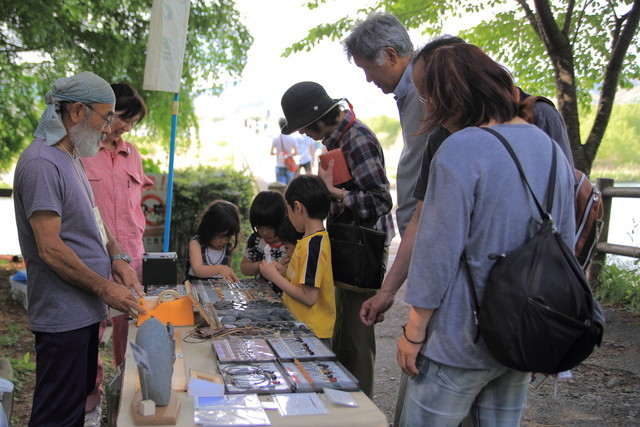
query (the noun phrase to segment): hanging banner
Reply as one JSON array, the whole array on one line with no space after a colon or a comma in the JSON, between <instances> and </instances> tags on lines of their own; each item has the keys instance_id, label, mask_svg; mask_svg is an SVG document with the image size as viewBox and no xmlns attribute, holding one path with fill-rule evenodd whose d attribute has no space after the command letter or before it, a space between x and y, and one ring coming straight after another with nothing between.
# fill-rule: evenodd
<instances>
[{"instance_id":1,"label":"hanging banner","mask_svg":"<svg viewBox=\"0 0 640 427\"><path fill-rule=\"evenodd\" d=\"M153 0L150 28L145 67L143 89L179 93L181 76L186 42L190 4L190 0Z\"/></svg>"}]
</instances>

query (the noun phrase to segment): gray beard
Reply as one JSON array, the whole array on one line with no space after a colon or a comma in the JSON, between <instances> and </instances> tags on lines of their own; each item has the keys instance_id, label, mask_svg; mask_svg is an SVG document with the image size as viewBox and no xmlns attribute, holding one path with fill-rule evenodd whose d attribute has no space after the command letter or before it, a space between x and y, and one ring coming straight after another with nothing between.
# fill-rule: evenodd
<instances>
[{"instance_id":1,"label":"gray beard","mask_svg":"<svg viewBox=\"0 0 640 427\"><path fill-rule=\"evenodd\" d=\"M93 157L99 152L99 141L104 139L104 135L99 131L97 131L87 124L88 120L84 120L81 124L76 125L69 130L69 138L74 148L77 149L79 156L86 158L89 157Z\"/></svg>"}]
</instances>

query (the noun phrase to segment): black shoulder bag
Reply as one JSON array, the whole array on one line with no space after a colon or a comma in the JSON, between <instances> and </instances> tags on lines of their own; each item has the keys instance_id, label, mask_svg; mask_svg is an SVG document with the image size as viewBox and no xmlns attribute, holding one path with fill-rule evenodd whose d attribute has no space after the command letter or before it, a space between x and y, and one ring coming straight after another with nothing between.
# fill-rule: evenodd
<instances>
[{"instance_id":1,"label":"black shoulder bag","mask_svg":"<svg viewBox=\"0 0 640 427\"><path fill-rule=\"evenodd\" d=\"M527 372L555 373L567 370L579 364L591 354L595 346L601 344L604 326L604 317L601 307L594 298L587 280L572 250L568 248L555 228L550 214L554 197L557 158L556 153L558 148L552 143L553 159L547 192L547 204L545 212L529 185L521 165L511 147L504 137L490 128L481 128L497 137L508 151L531 195L542 219L538 232L530 239L509 253L493 257L499 258L490 271L481 305L480 307L468 266L469 280L474 306L474 314L479 334L496 360L510 368Z\"/></svg>"},{"instance_id":2,"label":"black shoulder bag","mask_svg":"<svg viewBox=\"0 0 640 427\"><path fill-rule=\"evenodd\" d=\"M330 239L332 256L332 267L334 280L364 290L376 290L380 288L385 271L382 261L386 239L385 233L361 225L356 204L353 209L354 215L354 223L332 223L327 226L327 230Z\"/></svg>"}]
</instances>

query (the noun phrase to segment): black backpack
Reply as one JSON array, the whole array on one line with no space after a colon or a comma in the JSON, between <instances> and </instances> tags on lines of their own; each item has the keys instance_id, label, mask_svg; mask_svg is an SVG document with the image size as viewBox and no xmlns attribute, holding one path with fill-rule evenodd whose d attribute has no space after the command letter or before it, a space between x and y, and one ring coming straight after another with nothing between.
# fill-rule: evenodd
<instances>
[{"instance_id":1,"label":"black backpack","mask_svg":"<svg viewBox=\"0 0 640 427\"><path fill-rule=\"evenodd\" d=\"M481 128L496 136L503 144L513 159L525 184L531 194L542 219L542 223L537 233L523 244L507 254L489 256L497 259L489 274L482 302L480 307L470 274L470 285L474 306L474 316L480 334L494 358L506 367L527 372L539 372L551 374L567 370L579 364L591 354L595 346L601 344L604 326L604 317L601 308L593 296L583 271L578 263L572 250L568 248L554 226L550 214L554 195L558 147L552 144L553 160L547 192L547 211L543 210L528 182L517 158L508 142L497 132L488 128Z\"/></svg>"}]
</instances>

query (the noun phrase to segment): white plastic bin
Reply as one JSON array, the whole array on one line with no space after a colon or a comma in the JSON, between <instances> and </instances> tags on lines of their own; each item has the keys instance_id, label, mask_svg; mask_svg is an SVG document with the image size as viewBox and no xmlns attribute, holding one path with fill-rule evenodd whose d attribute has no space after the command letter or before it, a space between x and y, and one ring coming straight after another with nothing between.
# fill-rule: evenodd
<instances>
[{"instance_id":1,"label":"white plastic bin","mask_svg":"<svg viewBox=\"0 0 640 427\"><path fill-rule=\"evenodd\" d=\"M10 279L10 293L12 298L20 303L26 310L28 307L27 289L27 285L19 281L14 280L14 276L10 276L9 281Z\"/></svg>"}]
</instances>

